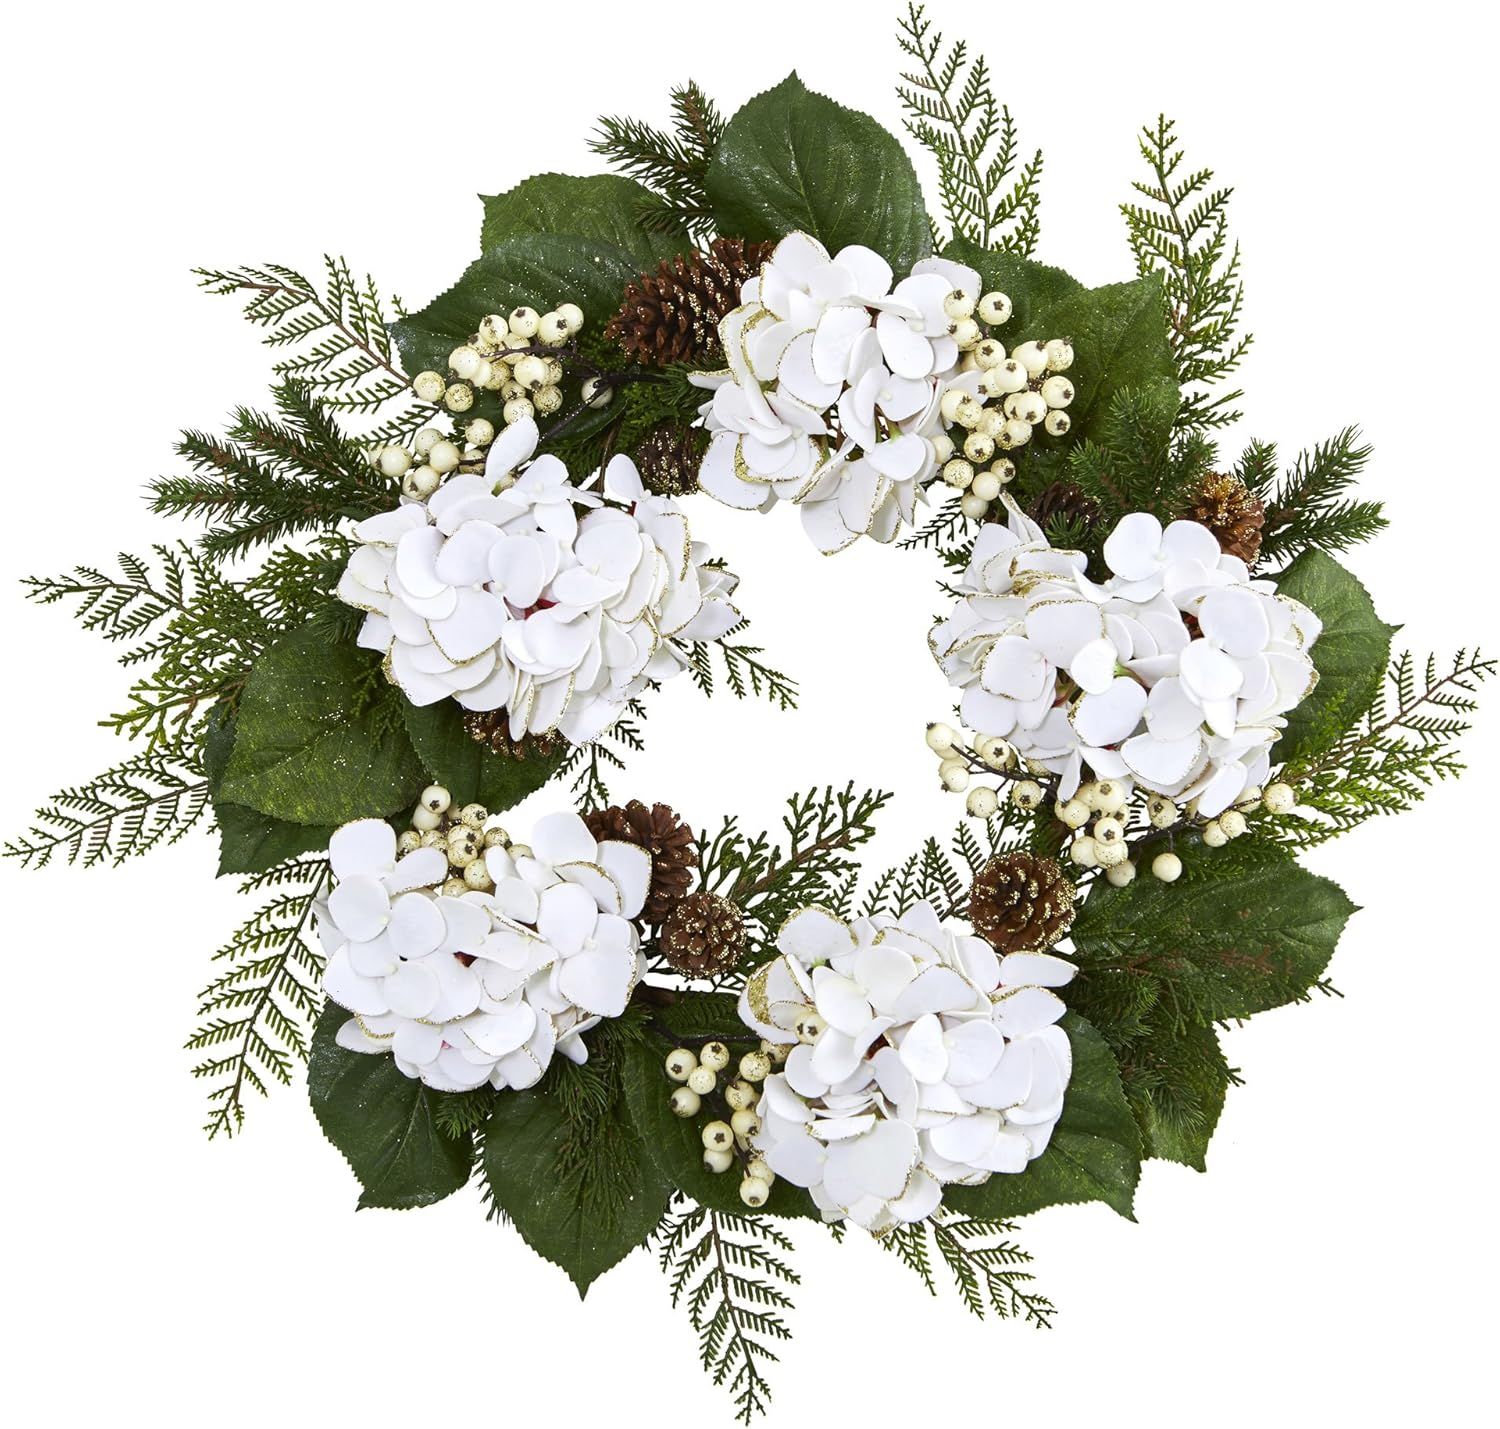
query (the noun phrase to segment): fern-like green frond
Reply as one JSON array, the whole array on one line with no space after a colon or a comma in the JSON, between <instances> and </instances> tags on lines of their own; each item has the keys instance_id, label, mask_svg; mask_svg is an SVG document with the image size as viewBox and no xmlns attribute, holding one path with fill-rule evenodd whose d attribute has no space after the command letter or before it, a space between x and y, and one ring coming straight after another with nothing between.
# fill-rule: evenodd
<instances>
[{"instance_id":1,"label":"fern-like green frond","mask_svg":"<svg viewBox=\"0 0 1500 1429\"><path fill-rule=\"evenodd\" d=\"M1211 390L1236 370L1254 338L1239 332L1244 298L1239 249L1228 237L1228 202L1233 189L1214 186L1214 172L1208 168L1182 173L1184 155L1172 122L1161 115L1155 124L1141 130L1139 151L1151 170L1151 179L1132 184L1146 204L1121 204L1139 274L1163 273L1169 337L1184 392L1176 423L1183 428L1223 427L1240 417L1233 405L1244 394L1239 390L1220 392Z\"/></svg>"},{"instance_id":2,"label":"fern-like green frond","mask_svg":"<svg viewBox=\"0 0 1500 1429\"><path fill-rule=\"evenodd\" d=\"M1479 686L1496 673L1497 662L1478 651L1460 651L1445 665L1432 654L1421 660L1408 650L1392 660L1386 684L1359 725L1310 759L1289 765L1282 776L1295 786L1300 817L1282 819L1270 826L1284 840L1300 848L1314 847L1376 816L1401 813L1417 804L1435 783L1458 776L1465 767L1456 750L1457 741L1469 731Z\"/></svg>"},{"instance_id":3,"label":"fern-like green frond","mask_svg":"<svg viewBox=\"0 0 1500 1429\"><path fill-rule=\"evenodd\" d=\"M1020 156L1019 138L1011 113L996 100L988 63L982 55L969 60L967 43L961 40L944 49L942 34L934 31L922 5L909 2L907 15L898 19L898 45L915 68L902 74L896 93L907 115L906 128L936 161L940 200L953 237L1029 257L1038 243L1040 184L1043 161L1040 150L1015 173Z\"/></svg>"},{"instance_id":4,"label":"fern-like green frond","mask_svg":"<svg viewBox=\"0 0 1500 1429\"><path fill-rule=\"evenodd\" d=\"M208 1119L204 1128L209 1137L234 1135L242 1126L246 1099L252 1091L265 1097L271 1080L288 1085L297 1063L307 1059L312 1026L321 1007L320 981L325 959L310 936L314 905L329 880L327 859L303 856L285 861L243 883L246 895L273 889L271 898L239 928L213 960L226 966L200 993L199 1025L185 1046L209 1054L193 1068L193 1075L210 1083Z\"/></svg>"},{"instance_id":5,"label":"fern-like green frond","mask_svg":"<svg viewBox=\"0 0 1500 1429\"><path fill-rule=\"evenodd\" d=\"M107 861L116 865L160 846L174 844L200 823L208 808L208 787L200 761L173 752L146 749L85 783L58 791L37 813L30 829L4 845L3 854L29 868L43 868L56 857L88 867Z\"/></svg>"},{"instance_id":6,"label":"fern-like green frond","mask_svg":"<svg viewBox=\"0 0 1500 1429\"><path fill-rule=\"evenodd\" d=\"M767 1411L771 1397L765 1366L779 1359L770 1345L791 1338L784 1316L794 1305L786 1289L801 1282L785 1258L794 1250L791 1242L768 1218L706 1210L700 1207L679 1205L668 1211L655 1235L659 1263L668 1280L673 1306L685 1306L691 1325L698 1335L700 1359L716 1385L725 1385L734 1399L737 1421L746 1424Z\"/></svg>"},{"instance_id":7,"label":"fern-like green frond","mask_svg":"<svg viewBox=\"0 0 1500 1429\"><path fill-rule=\"evenodd\" d=\"M383 416L389 427L368 435L370 440L393 440L420 425L427 411L410 399L410 379L404 372L387 324L405 314L398 299L387 306L372 277L356 278L344 258L325 255L325 271L321 285L282 264L224 270L195 269L201 287L214 294L240 298L246 319L264 330L266 345L286 352L273 368L282 381L298 383L323 399L331 409L353 416ZM402 410L392 416L391 405L400 400Z\"/></svg>"}]
</instances>

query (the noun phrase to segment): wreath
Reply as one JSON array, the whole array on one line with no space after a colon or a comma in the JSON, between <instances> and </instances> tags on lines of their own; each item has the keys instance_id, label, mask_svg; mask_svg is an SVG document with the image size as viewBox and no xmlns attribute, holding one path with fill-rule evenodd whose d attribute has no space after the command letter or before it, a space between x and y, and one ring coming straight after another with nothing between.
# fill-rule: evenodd
<instances>
[{"instance_id":1,"label":"wreath","mask_svg":"<svg viewBox=\"0 0 1500 1429\"><path fill-rule=\"evenodd\" d=\"M208 825L257 908L217 955L193 1037L212 1136L239 1132L247 1101L307 1062L311 1108L373 1207L425 1207L478 1180L489 1211L585 1288L638 1246L653 1244L711 1371L748 1421L768 1400L765 1369L791 1301L791 1221L854 1222L929 1283L948 1272L973 1312L1050 1320L1014 1237L1017 1218L1056 1203L1100 1200L1127 1217L1144 1160L1200 1167L1231 1080L1215 1028L1318 993L1352 903L1295 855L1415 801L1460 767L1453 749L1492 660L1391 655L1392 630L1335 555L1384 528L1380 506L1350 493L1371 451L1348 429L1285 465L1264 441L1227 460L1215 438L1239 416L1229 380L1244 352L1240 258L1212 172L1190 168L1165 118L1139 136L1147 173L1122 209L1134 274L1094 289L1036 259L1041 154L1027 159L982 61L943 41L915 5L900 24L906 129L936 167L939 226L897 137L790 77L726 118L695 84L672 92L670 127L606 117L594 143L616 173L537 176L485 201L478 257L446 293L410 313L336 259L318 282L281 266L200 272L204 288L237 298L278 355L269 407L236 410L224 436L186 431L175 448L187 471L154 482L152 509L203 523L196 540L27 585L121 647L135 684L108 724L138 744L122 764L58 795L5 851L25 864L120 862ZM797 687L748 642L733 569L693 536L688 509L696 492L750 513L791 505L785 538L833 554L864 538L938 553L946 575L930 653L952 688L925 734L943 784L966 803L957 834L874 876L857 857L888 794L848 787L795 794L778 832L610 795L655 690L685 672L700 688L791 705ZM506 811L547 785L556 807L522 829Z\"/></svg>"}]
</instances>

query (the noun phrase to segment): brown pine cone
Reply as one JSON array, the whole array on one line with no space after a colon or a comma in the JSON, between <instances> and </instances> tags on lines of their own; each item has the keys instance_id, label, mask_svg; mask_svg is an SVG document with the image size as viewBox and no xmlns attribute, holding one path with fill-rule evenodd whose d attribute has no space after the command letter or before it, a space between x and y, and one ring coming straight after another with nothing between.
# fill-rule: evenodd
<instances>
[{"instance_id":1,"label":"brown pine cone","mask_svg":"<svg viewBox=\"0 0 1500 1429\"><path fill-rule=\"evenodd\" d=\"M724 355L717 328L721 319L740 304L740 286L755 275L774 249L772 244L719 237L707 252L697 251L661 262L655 273L642 274L627 287L622 308L605 328L605 336L617 342L633 361L663 367L684 362L703 369L722 366Z\"/></svg>"},{"instance_id":2,"label":"brown pine cone","mask_svg":"<svg viewBox=\"0 0 1500 1429\"><path fill-rule=\"evenodd\" d=\"M1090 525L1099 518L1099 507L1077 484L1066 481L1056 481L1043 490L1032 503L1028 513L1044 529L1055 516Z\"/></svg>"},{"instance_id":3,"label":"brown pine cone","mask_svg":"<svg viewBox=\"0 0 1500 1429\"><path fill-rule=\"evenodd\" d=\"M659 803L649 808L640 801L632 801L624 807L612 806L585 813L585 821L596 840L617 840L635 844L647 850L652 859L651 882L642 916L649 922L659 924L666 920L674 905L688 893L697 859L697 849L693 831L670 807Z\"/></svg>"},{"instance_id":4,"label":"brown pine cone","mask_svg":"<svg viewBox=\"0 0 1500 1429\"><path fill-rule=\"evenodd\" d=\"M509 736L509 712L501 709L496 711L464 713L463 720L465 730L472 739L487 746L493 752L518 761L534 758L549 758L562 747L563 737L555 732L525 735L518 741Z\"/></svg>"},{"instance_id":5,"label":"brown pine cone","mask_svg":"<svg viewBox=\"0 0 1500 1429\"><path fill-rule=\"evenodd\" d=\"M659 937L661 949L671 968L688 976L711 977L727 972L737 963L745 948L744 916L740 908L727 898L707 891L686 896L674 906Z\"/></svg>"},{"instance_id":6,"label":"brown pine cone","mask_svg":"<svg viewBox=\"0 0 1500 1429\"><path fill-rule=\"evenodd\" d=\"M1205 525L1213 532L1224 552L1253 565L1258 556L1262 542L1265 519L1265 505L1236 476L1224 474L1211 474L1204 479L1185 514L1190 519Z\"/></svg>"},{"instance_id":7,"label":"brown pine cone","mask_svg":"<svg viewBox=\"0 0 1500 1429\"><path fill-rule=\"evenodd\" d=\"M642 439L633 457L645 487L654 494L669 496L689 494L697 489L699 469L708 444L708 434L701 429L668 423L655 428Z\"/></svg>"},{"instance_id":8,"label":"brown pine cone","mask_svg":"<svg viewBox=\"0 0 1500 1429\"><path fill-rule=\"evenodd\" d=\"M1002 954L1041 951L1055 944L1070 930L1075 914L1075 887L1055 860L1018 850L996 856L982 869L971 891L969 918L975 930Z\"/></svg>"}]
</instances>

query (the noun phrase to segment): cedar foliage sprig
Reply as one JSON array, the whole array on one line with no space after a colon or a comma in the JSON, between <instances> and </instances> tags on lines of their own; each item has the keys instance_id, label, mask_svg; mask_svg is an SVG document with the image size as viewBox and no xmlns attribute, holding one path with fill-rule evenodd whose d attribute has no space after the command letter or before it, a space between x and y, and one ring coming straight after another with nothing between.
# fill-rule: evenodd
<instances>
[{"instance_id":1,"label":"cedar foliage sprig","mask_svg":"<svg viewBox=\"0 0 1500 1429\"><path fill-rule=\"evenodd\" d=\"M682 227L701 243L714 234L714 219L705 188L708 168L726 125L716 105L693 80L671 90L672 119L670 130L659 129L634 118L607 115L598 120L598 134L589 142L592 151L607 158L617 169L654 190L652 199L639 216L645 227L658 231Z\"/></svg>"},{"instance_id":2,"label":"cedar foliage sprig","mask_svg":"<svg viewBox=\"0 0 1500 1429\"><path fill-rule=\"evenodd\" d=\"M43 868L60 854L67 863L89 867L108 861L115 865L165 844L175 844L199 824L208 808L209 791L200 760L185 760L176 753L146 749L82 784L59 790L36 814L29 830L4 844L3 853L27 868Z\"/></svg>"},{"instance_id":3,"label":"cedar foliage sprig","mask_svg":"<svg viewBox=\"0 0 1500 1429\"><path fill-rule=\"evenodd\" d=\"M1358 428L1350 426L1296 458L1290 471L1279 475L1276 445L1253 441L1235 467L1234 473L1266 507L1261 554L1262 563L1285 564L1306 550L1340 551L1372 538L1389 524L1380 502L1349 499L1348 492L1372 456L1373 447L1361 442Z\"/></svg>"},{"instance_id":4,"label":"cedar foliage sprig","mask_svg":"<svg viewBox=\"0 0 1500 1429\"><path fill-rule=\"evenodd\" d=\"M624 752L639 753L646 747L642 727L647 712L644 703L637 698L627 702L624 714L599 737L583 745L573 745L554 776L571 780L570 787L575 803L581 811L602 808L611 802L606 771L623 771L626 766Z\"/></svg>"},{"instance_id":5,"label":"cedar foliage sprig","mask_svg":"<svg viewBox=\"0 0 1500 1429\"><path fill-rule=\"evenodd\" d=\"M775 935L788 916L809 903L843 906L860 871L854 852L874 835L874 818L892 796L886 791L857 789L852 782L843 788L816 788L790 797L780 836L770 831L747 835L734 815L726 819L716 833L699 833L699 888L727 897L745 912L748 951L741 970L752 967L771 954Z\"/></svg>"},{"instance_id":6,"label":"cedar foliage sprig","mask_svg":"<svg viewBox=\"0 0 1500 1429\"><path fill-rule=\"evenodd\" d=\"M1020 1319L1041 1328L1050 1328L1056 1311L1052 1302L1034 1288L1035 1276L1027 1269L1033 1257L1014 1241L1015 1222L992 1218L974 1218L941 1209L925 1221L895 1226L879 1242L918 1275L932 1295L939 1293L932 1255L933 1249L950 1274L964 1306L980 1320L989 1312L1001 1319Z\"/></svg>"},{"instance_id":7,"label":"cedar foliage sprig","mask_svg":"<svg viewBox=\"0 0 1500 1429\"><path fill-rule=\"evenodd\" d=\"M1459 650L1447 665L1430 653L1424 660L1407 650L1391 661L1387 681L1360 722L1309 759L1290 764L1282 776L1296 787L1299 808L1314 811L1316 816L1277 820L1271 827L1284 841L1303 849L1321 844L1372 818L1405 812L1423 799L1433 784L1459 776L1465 767L1454 746L1470 730L1479 686L1496 673L1497 661L1476 651ZM1335 729L1343 723L1335 710L1329 717Z\"/></svg>"},{"instance_id":8,"label":"cedar foliage sprig","mask_svg":"<svg viewBox=\"0 0 1500 1429\"><path fill-rule=\"evenodd\" d=\"M907 15L898 19L898 45L916 68L901 75L896 94L907 114L906 129L937 162L939 194L953 236L1027 257L1035 251L1040 231L1038 211L1043 157L1039 149L1007 187L1019 158L1019 138L1010 111L996 100L987 60L981 55L969 61L966 41L958 40L945 50L941 33L934 31L921 4L909 3ZM934 246L943 247L944 237L934 229Z\"/></svg>"},{"instance_id":9,"label":"cedar foliage sprig","mask_svg":"<svg viewBox=\"0 0 1500 1429\"><path fill-rule=\"evenodd\" d=\"M241 298L246 319L264 330L265 345L288 352L273 365L279 379L305 386L335 410L351 416L384 416L385 426L367 436L372 442L394 440L420 426L426 412L411 398L409 377L403 370L388 324L406 313L398 298L385 301L371 276L356 279L345 258L325 254L322 285L286 265L194 270L201 287L213 294ZM392 414L389 406L400 398L402 407Z\"/></svg>"},{"instance_id":10,"label":"cedar foliage sprig","mask_svg":"<svg viewBox=\"0 0 1500 1429\"><path fill-rule=\"evenodd\" d=\"M308 1058L311 1029L321 1007L320 981L325 959L307 936L315 902L329 879L327 858L303 856L289 859L243 882L241 892L276 891L215 955L214 961L228 966L200 992L199 1025L185 1045L187 1049L210 1053L192 1069L194 1077L210 1082L208 1119L204 1128L210 1139L218 1135L233 1136L242 1126L248 1093L268 1094L268 1078L289 1085L296 1064Z\"/></svg>"},{"instance_id":11,"label":"cedar foliage sprig","mask_svg":"<svg viewBox=\"0 0 1500 1429\"><path fill-rule=\"evenodd\" d=\"M1170 341L1185 397L1175 419L1181 428L1212 428L1230 425L1242 414L1232 406L1243 396L1242 389L1215 393L1210 390L1236 370L1253 341L1253 335L1239 333L1244 296L1238 244L1229 242L1227 208L1233 189L1214 185L1214 171L1206 168L1182 173L1184 155L1173 122L1162 116L1141 131L1138 149L1153 173L1151 179L1132 184L1146 204L1121 204L1139 275L1162 272Z\"/></svg>"},{"instance_id":12,"label":"cedar foliage sprig","mask_svg":"<svg viewBox=\"0 0 1500 1429\"><path fill-rule=\"evenodd\" d=\"M764 1366L779 1359L770 1344L791 1338L784 1316L794 1305L785 1287L798 1285L801 1279L784 1258L793 1251L792 1242L766 1217L733 1214L680 1203L669 1210L655 1233L660 1267L667 1277L673 1306L685 1305L692 1328L698 1333L700 1359L716 1385L727 1385L737 1409L736 1420L746 1424L767 1411L771 1397Z\"/></svg>"},{"instance_id":13,"label":"cedar foliage sprig","mask_svg":"<svg viewBox=\"0 0 1500 1429\"><path fill-rule=\"evenodd\" d=\"M763 697L782 711L797 708L798 685L796 680L771 666L760 658L765 652L761 646L734 643L732 637L747 630L749 622L742 620L716 641L692 643L687 649L690 673L695 684L706 696L712 696L718 686L714 660L716 655L722 664L725 683L736 698Z\"/></svg>"}]
</instances>

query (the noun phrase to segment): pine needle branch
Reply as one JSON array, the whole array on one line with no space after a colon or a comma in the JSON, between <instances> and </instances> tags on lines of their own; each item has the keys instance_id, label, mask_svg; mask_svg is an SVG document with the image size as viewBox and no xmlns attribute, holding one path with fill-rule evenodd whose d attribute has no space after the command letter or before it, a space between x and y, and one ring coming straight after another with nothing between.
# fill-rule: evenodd
<instances>
[{"instance_id":1,"label":"pine needle branch","mask_svg":"<svg viewBox=\"0 0 1500 1429\"><path fill-rule=\"evenodd\" d=\"M1288 473L1276 476L1276 447L1256 442L1245 453L1235 472L1266 506L1261 553L1262 563L1284 564L1305 550L1339 551L1371 538L1389 525L1380 502L1350 500L1346 495L1373 455L1373 448L1361 442L1358 428L1348 426L1332 438L1299 455Z\"/></svg>"},{"instance_id":2,"label":"pine needle branch","mask_svg":"<svg viewBox=\"0 0 1500 1429\"><path fill-rule=\"evenodd\" d=\"M653 199L640 216L647 227L661 231L683 226L699 242L713 233L714 219L705 188L708 167L726 126L717 106L692 80L671 90L672 124L667 131L629 117L602 116L590 147L629 177L635 178L654 191Z\"/></svg>"}]
</instances>

